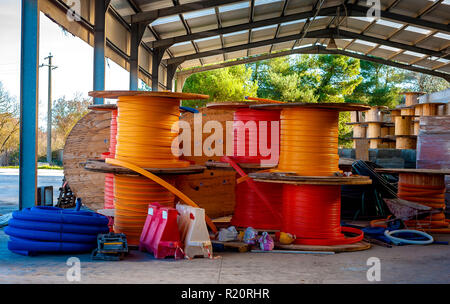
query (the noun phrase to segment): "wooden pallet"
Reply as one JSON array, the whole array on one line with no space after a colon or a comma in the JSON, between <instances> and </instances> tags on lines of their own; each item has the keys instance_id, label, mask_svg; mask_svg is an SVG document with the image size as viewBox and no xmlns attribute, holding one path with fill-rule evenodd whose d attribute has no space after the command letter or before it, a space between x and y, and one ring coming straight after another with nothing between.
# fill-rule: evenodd
<instances>
[{"instance_id":1,"label":"wooden pallet","mask_svg":"<svg viewBox=\"0 0 450 304\"><path fill-rule=\"evenodd\" d=\"M325 251L338 253L341 252L350 252L366 250L371 248L371 244L363 241L352 244L344 245L324 246L306 245L300 245L294 244L284 245L279 243L275 243L275 249L291 250L296 251Z\"/></svg>"}]
</instances>

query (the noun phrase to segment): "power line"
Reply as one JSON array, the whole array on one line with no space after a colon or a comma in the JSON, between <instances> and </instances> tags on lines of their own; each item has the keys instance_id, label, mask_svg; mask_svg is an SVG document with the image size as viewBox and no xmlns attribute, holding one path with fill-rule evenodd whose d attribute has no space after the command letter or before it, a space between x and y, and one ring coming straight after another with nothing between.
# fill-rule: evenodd
<instances>
[{"instance_id":1,"label":"power line","mask_svg":"<svg viewBox=\"0 0 450 304\"><path fill-rule=\"evenodd\" d=\"M51 136L52 122L52 70L56 69L57 67L52 64L52 60L53 56L49 52L49 56L45 57L44 60L48 60L48 64L42 64L38 67L43 67L47 66L48 68L48 101L47 122L47 161L50 165L52 161Z\"/></svg>"}]
</instances>

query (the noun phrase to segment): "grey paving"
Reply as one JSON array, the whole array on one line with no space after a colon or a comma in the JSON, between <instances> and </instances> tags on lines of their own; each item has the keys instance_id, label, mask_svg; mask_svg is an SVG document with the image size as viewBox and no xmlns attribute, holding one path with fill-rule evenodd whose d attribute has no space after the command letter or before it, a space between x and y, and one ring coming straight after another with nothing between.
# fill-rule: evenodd
<instances>
[{"instance_id":1,"label":"grey paving","mask_svg":"<svg viewBox=\"0 0 450 304\"><path fill-rule=\"evenodd\" d=\"M232 252L216 253L216 259L172 260L156 260L150 254L134 251L123 261L117 262L91 261L89 254L75 255L81 259L81 283L193 283L197 284L212 283L367 283L366 274L368 268L366 264L369 257L378 257L381 261L381 283L450 283L450 247L445 245L431 245L427 246L403 246L388 248L376 246L367 251L343 253L331 255L280 254L272 253L237 253ZM7 248L7 236L0 229L0 283L71 283L66 280L66 273L69 268L65 263L71 255L44 255L33 257L22 256L9 252ZM450 240L450 236L439 236L439 240Z\"/></svg>"}]
</instances>

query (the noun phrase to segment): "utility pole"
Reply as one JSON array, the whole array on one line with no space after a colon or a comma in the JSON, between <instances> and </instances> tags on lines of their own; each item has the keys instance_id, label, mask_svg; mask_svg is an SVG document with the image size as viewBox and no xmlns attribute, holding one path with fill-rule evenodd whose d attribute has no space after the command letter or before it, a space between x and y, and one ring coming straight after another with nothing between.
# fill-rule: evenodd
<instances>
[{"instance_id":1,"label":"utility pole","mask_svg":"<svg viewBox=\"0 0 450 304\"><path fill-rule=\"evenodd\" d=\"M56 69L58 67L52 65L52 58L53 56L49 52L49 56L44 58L44 60L48 60L48 64L42 64L38 67L42 67L47 66L48 68L48 103L47 124L47 161L50 165L52 161L51 136L52 122L52 70Z\"/></svg>"}]
</instances>

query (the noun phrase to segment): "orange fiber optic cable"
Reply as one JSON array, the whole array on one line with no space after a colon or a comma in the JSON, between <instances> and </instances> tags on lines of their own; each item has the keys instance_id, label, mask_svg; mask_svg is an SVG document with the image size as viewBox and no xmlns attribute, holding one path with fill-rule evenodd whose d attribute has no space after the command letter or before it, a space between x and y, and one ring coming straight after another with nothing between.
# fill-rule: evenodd
<instances>
[{"instance_id":1,"label":"orange fiber optic cable","mask_svg":"<svg viewBox=\"0 0 450 304\"><path fill-rule=\"evenodd\" d=\"M117 125L117 142L115 159L107 158L105 162L128 168L145 176L131 176L115 175L114 186L114 203L116 209L114 231L125 233L131 245L138 245L140 233L145 222L148 203L155 202L168 206L174 206L174 194L188 204L197 207L195 203L174 187L168 182L141 168L181 168L190 166L189 161L182 161L172 153L172 142L179 135L171 131L172 125L179 120L179 99L149 96L119 96L117 104L118 108ZM213 231L217 231L209 218L207 220Z\"/></svg>"}]
</instances>

